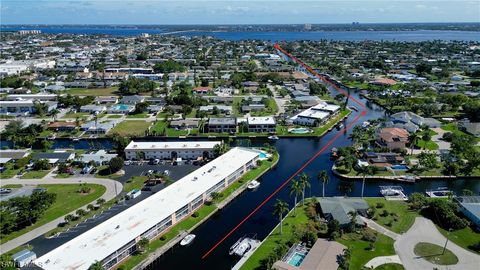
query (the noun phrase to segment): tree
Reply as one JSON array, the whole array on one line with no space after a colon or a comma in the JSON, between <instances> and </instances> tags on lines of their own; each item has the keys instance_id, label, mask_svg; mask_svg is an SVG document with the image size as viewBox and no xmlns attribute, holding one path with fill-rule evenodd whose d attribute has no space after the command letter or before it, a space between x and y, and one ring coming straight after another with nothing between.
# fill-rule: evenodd
<instances>
[{"instance_id":1,"label":"tree","mask_svg":"<svg viewBox=\"0 0 480 270\"><path fill-rule=\"evenodd\" d=\"M356 225L358 214L355 210L353 210L348 213L350 217L349 228L350 226L350 232L351 232L355 231L356 227Z\"/></svg>"},{"instance_id":2,"label":"tree","mask_svg":"<svg viewBox=\"0 0 480 270\"><path fill-rule=\"evenodd\" d=\"M417 73L420 75L422 75L426 73L430 73L432 69L432 68L429 64L425 63L419 63L421 64L417 64L415 68Z\"/></svg>"},{"instance_id":3,"label":"tree","mask_svg":"<svg viewBox=\"0 0 480 270\"><path fill-rule=\"evenodd\" d=\"M417 136L419 135L415 132L409 134L408 139L410 146L411 153L409 154L413 155L413 150L418 141L419 136Z\"/></svg>"},{"instance_id":4,"label":"tree","mask_svg":"<svg viewBox=\"0 0 480 270\"><path fill-rule=\"evenodd\" d=\"M124 150L130 142L132 140L128 137L120 136L119 134L113 133L111 137L112 139L114 148L116 152L119 157L125 157L125 153Z\"/></svg>"},{"instance_id":5,"label":"tree","mask_svg":"<svg viewBox=\"0 0 480 270\"><path fill-rule=\"evenodd\" d=\"M364 194L364 190L366 177L368 175L373 175L375 172L375 167L367 165L368 166L358 166L360 167L356 170L363 176L362 179L362 183L361 196L363 199Z\"/></svg>"},{"instance_id":6,"label":"tree","mask_svg":"<svg viewBox=\"0 0 480 270\"><path fill-rule=\"evenodd\" d=\"M300 176L299 181L301 183L302 191L302 205L304 205L305 199L305 192L306 188L310 188L310 178L306 173L302 173Z\"/></svg>"},{"instance_id":7,"label":"tree","mask_svg":"<svg viewBox=\"0 0 480 270\"><path fill-rule=\"evenodd\" d=\"M416 210L422 209L423 207L427 205L427 199L425 195L421 193L415 192L411 194L408 199L409 199L409 205L411 209Z\"/></svg>"},{"instance_id":8,"label":"tree","mask_svg":"<svg viewBox=\"0 0 480 270\"><path fill-rule=\"evenodd\" d=\"M53 120L53 121L57 121L56 120L57 115L61 112L57 109L54 109L50 111L51 116L52 114Z\"/></svg>"},{"instance_id":9,"label":"tree","mask_svg":"<svg viewBox=\"0 0 480 270\"><path fill-rule=\"evenodd\" d=\"M217 157L224 154L225 153L229 150L229 146L225 143L222 141L221 143L214 146L213 151L215 157Z\"/></svg>"},{"instance_id":10,"label":"tree","mask_svg":"<svg viewBox=\"0 0 480 270\"><path fill-rule=\"evenodd\" d=\"M105 203L105 199L101 198L100 198L95 202L99 205L101 205Z\"/></svg>"},{"instance_id":11,"label":"tree","mask_svg":"<svg viewBox=\"0 0 480 270\"><path fill-rule=\"evenodd\" d=\"M352 192L353 188L353 183L351 181L347 180L340 180L338 186L339 191L343 192L345 195L346 197L348 193Z\"/></svg>"},{"instance_id":12,"label":"tree","mask_svg":"<svg viewBox=\"0 0 480 270\"><path fill-rule=\"evenodd\" d=\"M335 234L339 233L340 231L340 225L338 221L334 219L330 219L327 224L327 235L332 239L334 239Z\"/></svg>"},{"instance_id":13,"label":"tree","mask_svg":"<svg viewBox=\"0 0 480 270\"><path fill-rule=\"evenodd\" d=\"M83 209L77 209L79 210L75 210L77 211L75 212L77 216L84 216L87 212Z\"/></svg>"},{"instance_id":14,"label":"tree","mask_svg":"<svg viewBox=\"0 0 480 270\"><path fill-rule=\"evenodd\" d=\"M95 208L93 204L88 204L87 207L88 210L91 211L95 210Z\"/></svg>"},{"instance_id":15,"label":"tree","mask_svg":"<svg viewBox=\"0 0 480 270\"><path fill-rule=\"evenodd\" d=\"M37 171L42 170L46 170L50 169L50 165L48 160L46 159L41 159L36 161L35 161L33 165L33 169Z\"/></svg>"},{"instance_id":16,"label":"tree","mask_svg":"<svg viewBox=\"0 0 480 270\"><path fill-rule=\"evenodd\" d=\"M329 178L326 170L322 170L324 171L320 171L316 179L322 183L322 197L325 197L325 185L329 182Z\"/></svg>"},{"instance_id":17,"label":"tree","mask_svg":"<svg viewBox=\"0 0 480 270\"><path fill-rule=\"evenodd\" d=\"M442 227L445 229L452 229L456 230L465 228L468 224L468 221L456 215L457 205L449 200L432 200L429 204L427 211L438 223Z\"/></svg>"},{"instance_id":18,"label":"tree","mask_svg":"<svg viewBox=\"0 0 480 270\"><path fill-rule=\"evenodd\" d=\"M69 223L73 221L74 219L75 221L75 217L71 214L67 214L64 218L64 221L67 223Z\"/></svg>"},{"instance_id":19,"label":"tree","mask_svg":"<svg viewBox=\"0 0 480 270\"><path fill-rule=\"evenodd\" d=\"M295 214L297 203L297 197L303 193L302 191L303 189L302 183L299 181L295 180L291 183L290 188L290 194L291 196L294 195L294 212Z\"/></svg>"},{"instance_id":20,"label":"tree","mask_svg":"<svg viewBox=\"0 0 480 270\"><path fill-rule=\"evenodd\" d=\"M280 234L282 234L283 228L283 214L288 211L288 203L285 202L279 199L278 198L275 204L274 205L273 215L278 216L280 223Z\"/></svg>"},{"instance_id":21,"label":"tree","mask_svg":"<svg viewBox=\"0 0 480 270\"><path fill-rule=\"evenodd\" d=\"M428 169L432 169L437 167L438 162L437 161L437 156L435 153L431 152L423 152L418 155L419 165L420 165Z\"/></svg>"},{"instance_id":22,"label":"tree","mask_svg":"<svg viewBox=\"0 0 480 270\"><path fill-rule=\"evenodd\" d=\"M119 157L113 157L109 162L109 166L110 174L116 173L117 172L121 169L123 168L124 162L123 158Z\"/></svg>"},{"instance_id":23,"label":"tree","mask_svg":"<svg viewBox=\"0 0 480 270\"><path fill-rule=\"evenodd\" d=\"M68 169L68 167L66 163L65 162L61 162L58 166L58 173L62 174L63 173L67 173Z\"/></svg>"},{"instance_id":24,"label":"tree","mask_svg":"<svg viewBox=\"0 0 480 270\"><path fill-rule=\"evenodd\" d=\"M145 252L148 248L149 244L149 240L147 238L143 237L137 242L136 246L137 244L137 250L141 253Z\"/></svg>"},{"instance_id":25,"label":"tree","mask_svg":"<svg viewBox=\"0 0 480 270\"><path fill-rule=\"evenodd\" d=\"M167 73L178 72L182 72L186 71L186 68L181 64L175 61L175 60L170 59L162 63L159 63L155 64L153 68L156 73Z\"/></svg>"}]
</instances>

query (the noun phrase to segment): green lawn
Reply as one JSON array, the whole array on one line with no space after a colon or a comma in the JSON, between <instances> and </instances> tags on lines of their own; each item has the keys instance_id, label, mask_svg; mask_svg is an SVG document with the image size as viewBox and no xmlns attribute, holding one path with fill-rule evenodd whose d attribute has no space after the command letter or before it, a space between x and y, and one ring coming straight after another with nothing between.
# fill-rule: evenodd
<instances>
[{"instance_id":1,"label":"green lawn","mask_svg":"<svg viewBox=\"0 0 480 270\"><path fill-rule=\"evenodd\" d=\"M0 178L3 179L11 178L16 175L22 170L20 169L16 169L14 168L14 164L10 162L6 163L5 166L6 170L0 173Z\"/></svg>"},{"instance_id":2,"label":"green lawn","mask_svg":"<svg viewBox=\"0 0 480 270\"><path fill-rule=\"evenodd\" d=\"M376 210L375 214L373 218L376 222L390 230L397 233L403 233L407 231L412 226L414 222L416 217L419 216L418 212L409 210L408 204L403 201L388 201L383 198L364 198L370 206L375 207ZM376 203L383 203L385 207L381 208L376 208ZM384 209L390 214L385 217L381 215ZM394 216L390 215L394 212L397 216L397 221L394 220Z\"/></svg>"},{"instance_id":3,"label":"green lawn","mask_svg":"<svg viewBox=\"0 0 480 270\"><path fill-rule=\"evenodd\" d=\"M6 242L53 220L69 213L76 209L94 201L107 191L104 186L95 184L85 184L93 190L88 194L82 194L78 193L79 185L75 184L63 184L65 185L56 184L54 185L41 185L38 187L44 187L49 192L57 194L55 203L44 213L42 217L38 219L36 223L21 230L12 233L1 238L2 243Z\"/></svg>"},{"instance_id":4,"label":"green lawn","mask_svg":"<svg viewBox=\"0 0 480 270\"><path fill-rule=\"evenodd\" d=\"M137 114L131 114L127 115L127 118L148 118L150 115L147 113L139 113Z\"/></svg>"},{"instance_id":5,"label":"green lawn","mask_svg":"<svg viewBox=\"0 0 480 270\"><path fill-rule=\"evenodd\" d=\"M77 117L80 118L86 118L91 114L84 112L79 112L75 113L67 113L61 118L64 119L68 118L72 119L76 119Z\"/></svg>"},{"instance_id":6,"label":"green lawn","mask_svg":"<svg viewBox=\"0 0 480 270\"><path fill-rule=\"evenodd\" d=\"M199 130L197 128L189 130L191 131L185 130L175 130L177 129L167 127L167 123L163 121L158 121L152 126L151 131L158 135L164 135L170 137L186 136L187 134L195 136L199 134Z\"/></svg>"},{"instance_id":7,"label":"green lawn","mask_svg":"<svg viewBox=\"0 0 480 270\"><path fill-rule=\"evenodd\" d=\"M350 269L361 269L367 262L376 257L380 256L384 256L395 255L394 246L394 240L384 235L377 233L377 239L374 245L374 250L368 250L369 242L362 240L360 235L356 233L348 233L350 234L345 234L340 238L336 240L347 247L351 252ZM367 228L366 230L372 230Z\"/></svg>"},{"instance_id":8,"label":"green lawn","mask_svg":"<svg viewBox=\"0 0 480 270\"><path fill-rule=\"evenodd\" d=\"M121 118L124 116L120 114L110 114L106 116L107 118L112 119L116 119Z\"/></svg>"},{"instance_id":9,"label":"green lawn","mask_svg":"<svg viewBox=\"0 0 480 270\"><path fill-rule=\"evenodd\" d=\"M133 176L133 177L126 181L126 182L123 187L123 190L127 192L128 192L134 189L138 189L141 190L144 184L144 182L149 178L146 176Z\"/></svg>"},{"instance_id":10,"label":"green lawn","mask_svg":"<svg viewBox=\"0 0 480 270\"><path fill-rule=\"evenodd\" d=\"M1 185L2 188L20 188L23 186L20 184L9 184L5 185Z\"/></svg>"},{"instance_id":11,"label":"green lawn","mask_svg":"<svg viewBox=\"0 0 480 270\"><path fill-rule=\"evenodd\" d=\"M415 255L420 256L424 259L432 263L440 265L452 265L458 263L458 259L454 253L447 249L443 252L443 247L434 244L423 242L421 242L415 245L414 251Z\"/></svg>"},{"instance_id":12,"label":"green lawn","mask_svg":"<svg viewBox=\"0 0 480 270\"><path fill-rule=\"evenodd\" d=\"M46 176L51 170L40 170L38 171L32 170L27 172L20 178L25 179L40 179Z\"/></svg>"},{"instance_id":13,"label":"green lawn","mask_svg":"<svg viewBox=\"0 0 480 270\"><path fill-rule=\"evenodd\" d=\"M429 141L425 141L421 139L418 139L416 146L421 149L433 150L437 150L439 147L436 143L430 140Z\"/></svg>"},{"instance_id":14,"label":"green lawn","mask_svg":"<svg viewBox=\"0 0 480 270\"><path fill-rule=\"evenodd\" d=\"M460 246L470 251L475 253L480 254L480 252L473 249L472 250L472 246L479 243L480 239L480 233L473 230L472 227L466 227L466 228L449 232L438 226L437 225L437 229L446 237L451 241Z\"/></svg>"},{"instance_id":15,"label":"green lawn","mask_svg":"<svg viewBox=\"0 0 480 270\"><path fill-rule=\"evenodd\" d=\"M107 96L116 95L116 91L118 90L118 87L110 87L106 88L94 88L90 89L80 88L73 88L65 90L65 93L73 95L90 96Z\"/></svg>"},{"instance_id":16,"label":"green lawn","mask_svg":"<svg viewBox=\"0 0 480 270\"><path fill-rule=\"evenodd\" d=\"M110 130L109 134L113 134L116 133L121 136L145 136L145 132L149 127L152 123L140 120L133 120L131 121L124 121L120 123L111 130Z\"/></svg>"},{"instance_id":17,"label":"green lawn","mask_svg":"<svg viewBox=\"0 0 480 270\"><path fill-rule=\"evenodd\" d=\"M393 263L389 263L380 266L374 269L377 270L404 270L405 268L400 264Z\"/></svg>"}]
</instances>

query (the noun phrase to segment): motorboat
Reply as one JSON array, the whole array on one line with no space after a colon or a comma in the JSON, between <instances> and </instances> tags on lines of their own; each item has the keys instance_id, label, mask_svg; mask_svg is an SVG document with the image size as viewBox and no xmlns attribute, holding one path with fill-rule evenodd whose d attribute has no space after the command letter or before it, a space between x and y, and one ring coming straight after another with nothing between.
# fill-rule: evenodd
<instances>
[{"instance_id":1,"label":"motorboat","mask_svg":"<svg viewBox=\"0 0 480 270\"><path fill-rule=\"evenodd\" d=\"M362 128L366 128L371 124L367 121L364 121L362 124Z\"/></svg>"},{"instance_id":2,"label":"motorboat","mask_svg":"<svg viewBox=\"0 0 480 270\"><path fill-rule=\"evenodd\" d=\"M261 183L255 180L252 180L247 186L247 187L249 190L253 190L257 188L260 184Z\"/></svg>"},{"instance_id":3,"label":"motorboat","mask_svg":"<svg viewBox=\"0 0 480 270\"><path fill-rule=\"evenodd\" d=\"M251 243L253 240L249 238L245 237L242 237L231 247L229 251L229 255L234 256L243 257L252 247Z\"/></svg>"},{"instance_id":4,"label":"motorboat","mask_svg":"<svg viewBox=\"0 0 480 270\"><path fill-rule=\"evenodd\" d=\"M393 188L386 188L384 189L383 189L379 192L384 196L396 196L401 195L401 191Z\"/></svg>"},{"instance_id":5,"label":"motorboat","mask_svg":"<svg viewBox=\"0 0 480 270\"><path fill-rule=\"evenodd\" d=\"M395 179L399 181L406 182L414 183L418 178L419 177L413 176L400 176L396 178Z\"/></svg>"},{"instance_id":6,"label":"motorboat","mask_svg":"<svg viewBox=\"0 0 480 270\"><path fill-rule=\"evenodd\" d=\"M279 137L275 135L270 135L272 136L268 136L268 139L273 140L278 140L279 138Z\"/></svg>"},{"instance_id":7,"label":"motorboat","mask_svg":"<svg viewBox=\"0 0 480 270\"><path fill-rule=\"evenodd\" d=\"M195 239L196 235L192 234L188 234L188 235L184 237L180 243L181 246L186 246L188 245Z\"/></svg>"}]
</instances>

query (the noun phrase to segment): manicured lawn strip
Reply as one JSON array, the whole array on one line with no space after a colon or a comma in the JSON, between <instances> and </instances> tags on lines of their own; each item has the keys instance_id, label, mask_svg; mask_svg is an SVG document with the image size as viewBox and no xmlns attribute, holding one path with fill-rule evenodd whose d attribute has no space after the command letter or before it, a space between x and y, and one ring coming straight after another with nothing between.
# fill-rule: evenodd
<instances>
[{"instance_id":1,"label":"manicured lawn strip","mask_svg":"<svg viewBox=\"0 0 480 270\"><path fill-rule=\"evenodd\" d=\"M72 211L94 201L107 191L104 186L95 184L86 184L86 186L91 188L92 192L89 194L81 194L77 192L79 189L79 185L73 184L54 184L52 185L41 185L38 187L44 187L49 192L57 194L55 203L38 219L36 223L21 230L12 233L6 236L2 236L2 243L6 242L43 225Z\"/></svg>"},{"instance_id":2,"label":"manicured lawn strip","mask_svg":"<svg viewBox=\"0 0 480 270\"><path fill-rule=\"evenodd\" d=\"M1 174L0 172L0 178L3 179L11 178L18 174L21 170L22 169L15 169L13 163L9 162L10 163L5 164L5 172L4 170Z\"/></svg>"},{"instance_id":3,"label":"manicured lawn strip","mask_svg":"<svg viewBox=\"0 0 480 270\"><path fill-rule=\"evenodd\" d=\"M467 226L466 228L449 232L441 227L437 226L437 229L446 237L451 241L465 249L475 253L480 254L480 252L472 249L472 246L476 244L480 241L480 232L475 232L472 228Z\"/></svg>"},{"instance_id":4,"label":"manicured lawn strip","mask_svg":"<svg viewBox=\"0 0 480 270\"><path fill-rule=\"evenodd\" d=\"M40 179L46 176L51 170L44 170L36 171L32 170L27 172L20 178L25 179Z\"/></svg>"},{"instance_id":5,"label":"manicured lawn strip","mask_svg":"<svg viewBox=\"0 0 480 270\"><path fill-rule=\"evenodd\" d=\"M201 221L216 209L216 206L212 204L213 205L204 205L197 210L198 216L195 218L191 216L187 218L179 223L175 225L166 233L161 237L154 240L149 244L147 251L141 254L134 255L130 257L121 264L120 267L125 270L134 268L136 265L140 264L143 260L147 258L149 254L154 252L161 247L174 238L182 231L188 230Z\"/></svg>"},{"instance_id":6,"label":"manicured lawn strip","mask_svg":"<svg viewBox=\"0 0 480 270\"><path fill-rule=\"evenodd\" d=\"M442 255L443 247L434 244L423 242L421 242L415 245L414 251L415 255L420 256L424 259L432 263L440 265L452 265L458 263L458 258L450 250L446 249Z\"/></svg>"},{"instance_id":7,"label":"manicured lawn strip","mask_svg":"<svg viewBox=\"0 0 480 270\"><path fill-rule=\"evenodd\" d=\"M54 178L68 178L72 176L71 174L67 173L61 173L57 174Z\"/></svg>"},{"instance_id":8,"label":"manicured lawn strip","mask_svg":"<svg viewBox=\"0 0 480 270\"><path fill-rule=\"evenodd\" d=\"M122 118L123 115L117 114L113 114L105 116L110 119L113 119Z\"/></svg>"},{"instance_id":9,"label":"manicured lawn strip","mask_svg":"<svg viewBox=\"0 0 480 270\"><path fill-rule=\"evenodd\" d=\"M6 184L8 185L3 185L0 187L5 188L20 188L23 186L20 184Z\"/></svg>"},{"instance_id":10,"label":"manicured lawn strip","mask_svg":"<svg viewBox=\"0 0 480 270\"><path fill-rule=\"evenodd\" d=\"M121 136L144 136L146 131L151 124L151 123L144 121L140 120L136 121L135 120L131 121L124 121L120 123L112 129L109 133L111 134L116 133L120 135Z\"/></svg>"},{"instance_id":11,"label":"manicured lawn strip","mask_svg":"<svg viewBox=\"0 0 480 270\"><path fill-rule=\"evenodd\" d=\"M401 201L389 201L382 198L364 198L370 206L375 207L377 203L383 203L385 207L381 208L377 208L373 219L378 223L383 226L392 231L398 233L403 233L407 231L412 226L414 222L416 217L420 215L418 212L409 210L408 203ZM383 217L380 214L384 211L382 210L386 210L390 213L394 213L398 216L398 220L394 222L394 218L390 215ZM390 221L392 225L388 227Z\"/></svg>"},{"instance_id":12,"label":"manicured lawn strip","mask_svg":"<svg viewBox=\"0 0 480 270\"><path fill-rule=\"evenodd\" d=\"M134 176L131 178L124 184L123 189L124 191L128 192L134 189L138 189L140 190L143 186L144 182L149 178L146 176Z\"/></svg>"},{"instance_id":13,"label":"manicured lawn strip","mask_svg":"<svg viewBox=\"0 0 480 270\"><path fill-rule=\"evenodd\" d=\"M387 263L389 264L380 265L379 267L375 268L375 270L402 270L406 269L400 264L392 263Z\"/></svg>"},{"instance_id":14,"label":"manicured lawn strip","mask_svg":"<svg viewBox=\"0 0 480 270\"><path fill-rule=\"evenodd\" d=\"M256 269L261 266L261 261L269 256L273 249L281 243L286 243L294 237L293 232L293 228L295 224L306 224L309 219L306 214L305 210L307 206L308 205L301 206L296 209L296 214L292 211L290 211L283 222L283 231L280 235L280 226L276 226L272 233L264 239L262 243L241 267L240 270L249 270Z\"/></svg>"},{"instance_id":15,"label":"manicured lawn strip","mask_svg":"<svg viewBox=\"0 0 480 270\"><path fill-rule=\"evenodd\" d=\"M367 262L376 257L380 256L384 256L395 255L394 246L394 240L384 235L377 233L377 239L373 250L368 250L369 242L362 240L360 234L348 233L350 234L345 234L340 238L335 240L349 248L351 252L350 269L361 269ZM367 228L366 230L372 230Z\"/></svg>"},{"instance_id":16,"label":"manicured lawn strip","mask_svg":"<svg viewBox=\"0 0 480 270\"><path fill-rule=\"evenodd\" d=\"M127 118L148 118L150 115L147 113L139 113L137 114L131 114L127 115Z\"/></svg>"},{"instance_id":17,"label":"manicured lawn strip","mask_svg":"<svg viewBox=\"0 0 480 270\"><path fill-rule=\"evenodd\" d=\"M66 118L72 119L76 119L77 117L80 118L86 118L91 114L84 112L78 112L76 113L67 113L61 118L64 119L68 119Z\"/></svg>"},{"instance_id":18,"label":"manicured lawn strip","mask_svg":"<svg viewBox=\"0 0 480 270\"><path fill-rule=\"evenodd\" d=\"M437 150L439 147L436 143L430 140L431 141L427 141L427 142L421 139L420 138L417 142L416 146L421 149L433 150Z\"/></svg>"},{"instance_id":19,"label":"manicured lawn strip","mask_svg":"<svg viewBox=\"0 0 480 270\"><path fill-rule=\"evenodd\" d=\"M88 96L103 96L116 95L116 91L118 90L118 87L110 87L106 88L92 88L88 89L82 88L73 88L65 90L66 95L67 94L75 95Z\"/></svg>"}]
</instances>

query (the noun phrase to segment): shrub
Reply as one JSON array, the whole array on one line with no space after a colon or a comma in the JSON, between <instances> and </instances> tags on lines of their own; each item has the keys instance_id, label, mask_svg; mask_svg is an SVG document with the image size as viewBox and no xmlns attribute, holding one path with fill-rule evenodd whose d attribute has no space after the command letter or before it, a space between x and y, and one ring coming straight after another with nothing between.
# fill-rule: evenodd
<instances>
[{"instance_id":1,"label":"shrub","mask_svg":"<svg viewBox=\"0 0 480 270\"><path fill-rule=\"evenodd\" d=\"M386 217L390 214L389 213L387 210L383 210L380 215L380 216L385 217Z\"/></svg>"},{"instance_id":2,"label":"shrub","mask_svg":"<svg viewBox=\"0 0 480 270\"><path fill-rule=\"evenodd\" d=\"M200 215L199 214L196 210L192 215L192 217L196 218Z\"/></svg>"},{"instance_id":3,"label":"shrub","mask_svg":"<svg viewBox=\"0 0 480 270\"><path fill-rule=\"evenodd\" d=\"M124 164L124 160L120 157L114 157L116 158L112 158L109 162L109 167L110 173L115 173L122 169Z\"/></svg>"},{"instance_id":4,"label":"shrub","mask_svg":"<svg viewBox=\"0 0 480 270\"><path fill-rule=\"evenodd\" d=\"M377 240L377 236L376 233L370 230L364 230L362 234L362 238L361 239L368 242L375 242Z\"/></svg>"},{"instance_id":5,"label":"shrub","mask_svg":"<svg viewBox=\"0 0 480 270\"><path fill-rule=\"evenodd\" d=\"M385 204L381 202L377 202L376 204L376 208L380 208L379 209L384 207L385 205Z\"/></svg>"}]
</instances>

